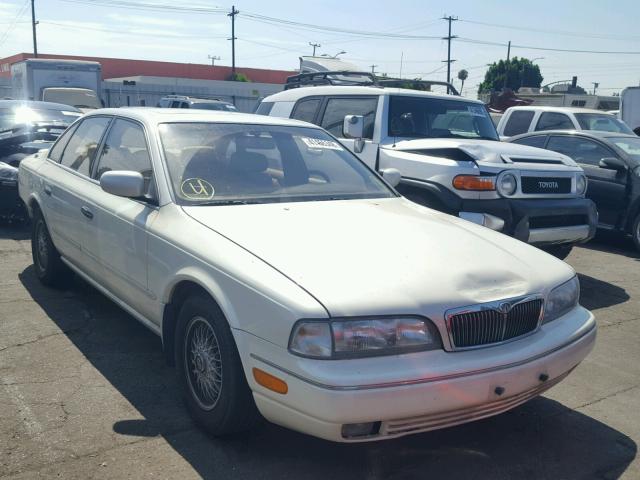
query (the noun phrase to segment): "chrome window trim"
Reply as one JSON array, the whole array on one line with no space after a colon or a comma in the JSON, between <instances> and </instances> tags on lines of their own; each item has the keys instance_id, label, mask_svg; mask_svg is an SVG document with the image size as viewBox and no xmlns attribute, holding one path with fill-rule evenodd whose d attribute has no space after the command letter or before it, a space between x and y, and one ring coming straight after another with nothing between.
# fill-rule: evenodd
<instances>
[{"instance_id":1,"label":"chrome window trim","mask_svg":"<svg viewBox=\"0 0 640 480\"><path fill-rule=\"evenodd\" d=\"M542 320L544 316L544 296L541 294L532 294L523 296L504 299L489 302L450 309L445 312L445 323L450 347L452 351L460 351L473 350L507 344L534 334L540 329ZM498 342L491 343L466 347L456 347L451 330L451 325L453 317L460 314L487 311L495 311L500 312L500 307L506 303L510 306L509 311L517 305L534 300L542 300L542 304L536 326L533 330L522 335Z\"/></svg>"}]
</instances>

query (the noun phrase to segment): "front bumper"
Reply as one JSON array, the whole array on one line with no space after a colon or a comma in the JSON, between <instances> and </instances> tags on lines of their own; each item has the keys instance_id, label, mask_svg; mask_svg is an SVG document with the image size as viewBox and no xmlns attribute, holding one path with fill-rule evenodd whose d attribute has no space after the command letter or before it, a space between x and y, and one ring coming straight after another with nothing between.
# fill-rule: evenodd
<instances>
[{"instance_id":1,"label":"front bumper","mask_svg":"<svg viewBox=\"0 0 640 480\"><path fill-rule=\"evenodd\" d=\"M297 358L286 351L245 332L234 332L242 356L246 374L258 408L268 420L295 430L332 441L345 442L381 440L455 425L501 413L529 400L559 382L586 357L593 347L596 335L595 321L591 313L580 307L563 317L545 325L535 334L507 344L462 352L434 351L368 359L323 361ZM284 380L289 387L286 395L275 393L257 384L250 373L256 367ZM380 421L378 432L368 437L343 438L342 425Z\"/></svg>"},{"instance_id":2,"label":"front bumper","mask_svg":"<svg viewBox=\"0 0 640 480\"><path fill-rule=\"evenodd\" d=\"M494 200L462 200L460 216L464 218L464 212L482 213L504 220L504 225L501 231L522 241L538 246L581 243L590 240L596 233L598 217L595 204L589 199L584 198L564 199L534 199L528 200L503 198Z\"/></svg>"}]
</instances>

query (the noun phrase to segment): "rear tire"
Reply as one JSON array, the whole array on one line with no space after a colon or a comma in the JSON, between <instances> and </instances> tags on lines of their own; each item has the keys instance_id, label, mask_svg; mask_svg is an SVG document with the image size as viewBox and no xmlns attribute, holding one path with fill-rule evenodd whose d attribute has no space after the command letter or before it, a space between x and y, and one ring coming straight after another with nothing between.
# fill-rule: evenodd
<instances>
[{"instance_id":1,"label":"rear tire","mask_svg":"<svg viewBox=\"0 0 640 480\"><path fill-rule=\"evenodd\" d=\"M241 361L232 333L226 320L215 302L203 294L189 296L179 310L176 337L176 364L179 380L188 409L194 420L208 432L215 436L225 436L248 430L255 426L261 418L246 379Z\"/></svg>"},{"instance_id":2,"label":"rear tire","mask_svg":"<svg viewBox=\"0 0 640 480\"><path fill-rule=\"evenodd\" d=\"M59 253L52 241L44 218L40 210L35 207L32 225L32 236L31 241L32 257L36 275L41 282L46 286L59 288L65 286L71 272L62 261Z\"/></svg>"},{"instance_id":3,"label":"rear tire","mask_svg":"<svg viewBox=\"0 0 640 480\"><path fill-rule=\"evenodd\" d=\"M552 245L554 246L541 247L541 249L554 256L559 259L563 260L566 259L571 252L574 245Z\"/></svg>"}]
</instances>

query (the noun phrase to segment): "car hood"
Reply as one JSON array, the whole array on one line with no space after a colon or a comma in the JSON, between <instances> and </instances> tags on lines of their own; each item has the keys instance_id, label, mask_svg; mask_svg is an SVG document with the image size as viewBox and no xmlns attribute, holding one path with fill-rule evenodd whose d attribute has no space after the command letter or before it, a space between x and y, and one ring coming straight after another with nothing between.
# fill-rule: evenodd
<instances>
[{"instance_id":1,"label":"car hood","mask_svg":"<svg viewBox=\"0 0 640 480\"><path fill-rule=\"evenodd\" d=\"M355 200L252 205L184 207L185 212L194 219L236 243L272 266L315 297L334 316L412 313L435 317L442 316L445 309L534 293L546 293L548 289L570 278L575 273L568 265L533 247L475 224L419 206L403 198L374 200Z\"/></svg>"},{"instance_id":2,"label":"car hood","mask_svg":"<svg viewBox=\"0 0 640 480\"><path fill-rule=\"evenodd\" d=\"M577 165L570 157L549 150L518 144L486 140L444 139L413 139L400 141L394 144L383 145L384 149L424 154L437 157L444 155L436 152L456 149L461 150L477 163L498 164L505 166L514 163L529 168L541 166L545 168L555 165L576 167ZM522 161L527 159L546 160L545 163L530 162ZM429 151L435 151L432 155Z\"/></svg>"}]
</instances>

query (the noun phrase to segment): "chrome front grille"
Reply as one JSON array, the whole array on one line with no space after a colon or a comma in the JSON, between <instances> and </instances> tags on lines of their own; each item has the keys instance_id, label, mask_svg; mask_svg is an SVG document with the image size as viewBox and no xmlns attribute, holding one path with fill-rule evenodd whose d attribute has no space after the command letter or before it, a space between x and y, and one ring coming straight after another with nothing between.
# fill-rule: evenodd
<instances>
[{"instance_id":1,"label":"chrome front grille","mask_svg":"<svg viewBox=\"0 0 640 480\"><path fill-rule=\"evenodd\" d=\"M541 319L543 303L542 297L531 296L521 298L495 302L457 309L447 312L447 327L453 349L461 349L477 347L499 343L525 335L536 330Z\"/></svg>"}]
</instances>

